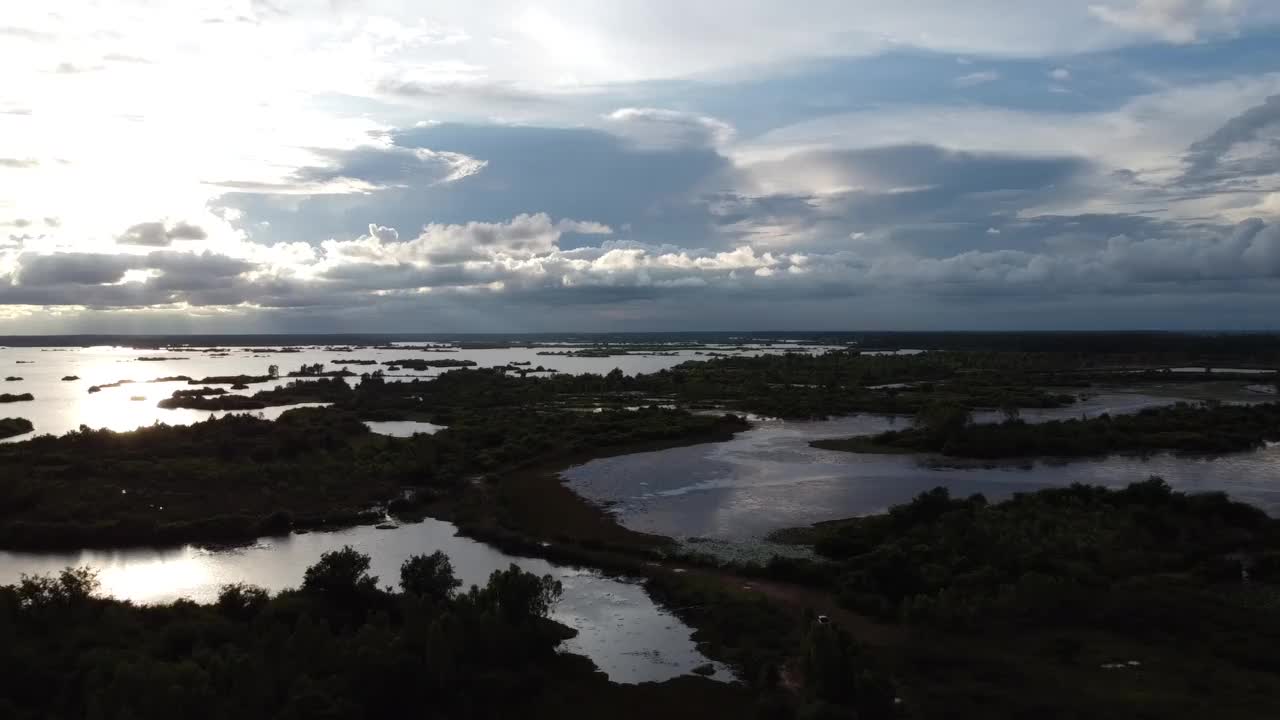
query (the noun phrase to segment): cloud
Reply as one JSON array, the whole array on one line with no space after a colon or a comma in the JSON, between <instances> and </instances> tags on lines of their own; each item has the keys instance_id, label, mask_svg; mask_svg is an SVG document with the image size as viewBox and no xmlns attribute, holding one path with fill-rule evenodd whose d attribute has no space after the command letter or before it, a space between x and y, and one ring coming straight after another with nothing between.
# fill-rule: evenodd
<instances>
[{"instance_id":1,"label":"cloud","mask_svg":"<svg viewBox=\"0 0 1280 720\"><path fill-rule=\"evenodd\" d=\"M614 133L588 128L559 128L516 125L442 123L392 132L392 148L372 154L335 154L322 176L345 178L373 189L360 194L298 194L287 198L274 196L271 188L227 194L213 205L236 208L249 220L240 225L260 241L350 239L365 234L371 219L406 234L429 224L462 225L471 222L501 223L519 215L544 213L555 218L590 218L618 230L630 223L630 233L677 243L706 242L710 229L707 214L691 203L691 199L722 184L722 175L730 171L731 162L711 148L640 148ZM405 172L405 159L428 147L432 153L461 157L456 167L481 169L454 182L440 182L455 171L454 166L433 166L417 174ZM252 225L264 220L271 224L266 229Z\"/></svg>"},{"instance_id":2,"label":"cloud","mask_svg":"<svg viewBox=\"0 0 1280 720\"><path fill-rule=\"evenodd\" d=\"M0 37L7 37L25 40L33 42L39 42L49 40L56 36L52 33L46 32L25 27L11 26L0 26Z\"/></svg>"},{"instance_id":3,"label":"cloud","mask_svg":"<svg viewBox=\"0 0 1280 720\"><path fill-rule=\"evenodd\" d=\"M39 166L39 161L32 159L12 158L0 157L0 168L19 169L25 169Z\"/></svg>"},{"instance_id":4,"label":"cloud","mask_svg":"<svg viewBox=\"0 0 1280 720\"><path fill-rule=\"evenodd\" d=\"M58 64L54 70L57 74L68 75L80 74L101 71L105 67L101 65L92 65L78 64L64 61Z\"/></svg>"},{"instance_id":5,"label":"cloud","mask_svg":"<svg viewBox=\"0 0 1280 720\"><path fill-rule=\"evenodd\" d=\"M1183 44L1195 42L1208 32L1220 32L1234 29L1243 10L1242 3L1235 0L1133 0L1123 4L1089 5L1089 12L1104 22L1125 30L1157 36L1169 42Z\"/></svg>"},{"instance_id":6,"label":"cloud","mask_svg":"<svg viewBox=\"0 0 1280 720\"><path fill-rule=\"evenodd\" d=\"M378 81L376 88L378 93L395 98L415 100L437 100L455 98L493 102L500 104L520 105L545 102L549 98L544 94L522 88L513 83L476 78L443 79L439 80L417 80L400 77L388 77Z\"/></svg>"},{"instance_id":7,"label":"cloud","mask_svg":"<svg viewBox=\"0 0 1280 720\"><path fill-rule=\"evenodd\" d=\"M712 148L730 143L734 135L734 128L728 124L712 117L674 110L651 108L621 108L606 115L607 128L630 141L635 146L643 149Z\"/></svg>"},{"instance_id":8,"label":"cloud","mask_svg":"<svg viewBox=\"0 0 1280 720\"><path fill-rule=\"evenodd\" d=\"M1273 95L1259 105L1252 107L1232 118L1211 134L1191 145L1184 158L1186 165L1183 181L1218 179L1236 180L1247 177L1280 173L1280 95Z\"/></svg>"},{"instance_id":9,"label":"cloud","mask_svg":"<svg viewBox=\"0 0 1280 720\"><path fill-rule=\"evenodd\" d=\"M168 226L163 222L154 221L135 224L128 229L115 240L120 244L157 247L169 246L174 240L203 240L207 238L207 232L200 227L183 221Z\"/></svg>"},{"instance_id":10,"label":"cloud","mask_svg":"<svg viewBox=\"0 0 1280 720\"><path fill-rule=\"evenodd\" d=\"M217 184L226 189L257 193L311 195L322 194L361 194L394 187L427 186L456 181L479 173L488 162L461 153L408 147L366 145L346 150L323 149L313 151L315 158L325 164L300 166L281 182L275 183L224 181Z\"/></svg>"},{"instance_id":11,"label":"cloud","mask_svg":"<svg viewBox=\"0 0 1280 720\"><path fill-rule=\"evenodd\" d=\"M402 243L395 229L370 224L368 234L352 241L327 241L322 245L327 256L336 261L357 261L383 265L404 263L453 264L494 258L521 259L556 251L561 236L570 233L589 235L611 235L612 229L600 223L574 220L553 221L547 214L541 213L533 215L521 215L503 223L473 222L461 225L431 224L426 226L418 237Z\"/></svg>"},{"instance_id":12,"label":"cloud","mask_svg":"<svg viewBox=\"0 0 1280 720\"><path fill-rule=\"evenodd\" d=\"M128 270L136 268L139 262L134 256L87 253L67 253L43 254L25 253L18 258L20 269L16 275L17 284L26 287L74 285L95 285L119 282Z\"/></svg>"},{"instance_id":13,"label":"cloud","mask_svg":"<svg viewBox=\"0 0 1280 720\"><path fill-rule=\"evenodd\" d=\"M1071 73L1067 68L1059 67L1050 71L1049 75L1054 81L1064 82L1071 79Z\"/></svg>"},{"instance_id":14,"label":"cloud","mask_svg":"<svg viewBox=\"0 0 1280 720\"><path fill-rule=\"evenodd\" d=\"M271 297L276 288L267 278L256 282L244 278L258 267L255 263L209 252L199 254L173 251L155 251L145 255L72 252L50 253L24 252L16 256L16 266L7 281L0 274L0 305L83 306L101 308L127 308L172 305L179 303L233 305Z\"/></svg>"},{"instance_id":15,"label":"cloud","mask_svg":"<svg viewBox=\"0 0 1280 720\"><path fill-rule=\"evenodd\" d=\"M958 77L954 80L954 84L958 87L972 87L993 82L1000 78L1000 73L993 71L979 71Z\"/></svg>"},{"instance_id":16,"label":"cloud","mask_svg":"<svg viewBox=\"0 0 1280 720\"><path fill-rule=\"evenodd\" d=\"M830 194L858 192L907 197L916 192L941 193L946 196L1003 191L1029 191L1061 186L1089 170L1092 162L1082 158L1063 156L1036 156L1027 154L959 151L928 144L917 143L844 150L805 150L776 159L743 164L741 171L748 179L747 185L771 193L791 193Z\"/></svg>"}]
</instances>

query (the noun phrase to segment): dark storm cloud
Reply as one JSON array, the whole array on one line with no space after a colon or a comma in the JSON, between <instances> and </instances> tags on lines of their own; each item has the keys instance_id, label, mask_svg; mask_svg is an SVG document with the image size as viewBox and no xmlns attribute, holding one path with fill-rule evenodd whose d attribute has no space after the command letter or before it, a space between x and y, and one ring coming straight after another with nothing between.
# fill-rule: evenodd
<instances>
[{"instance_id":1,"label":"dark storm cloud","mask_svg":"<svg viewBox=\"0 0 1280 720\"><path fill-rule=\"evenodd\" d=\"M184 302L200 304L201 293L220 293L220 299L232 304L253 300L270 292L269 282L259 285L243 282L239 276L256 268L254 263L208 252L202 254L157 251L146 255L83 253L63 253L41 254L27 252L17 256L18 266L8 283L0 276L0 304L75 305L98 307L136 307ZM151 270L154 274L136 282L121 283L129 270Z\"/></svg>"},{"instance_id":2,"label":"dark storm cloud","mask_svg":"<svg viewBox=\"0 0 1280 720\"><path fill-rule=\"evenodd\" d=\"M335 282L335 286L345 290L360 291L387 289L442 288L473 285L489 283L507 277L508 273L490 265L470 267L460 264L433 265L424 267L408 263L385 265L366 263L353 263L339 266L326 271L324 278Z\"/></svg>"},{"instance_id":3,"label":"dark storm cloud","mask_svg":"<svg viewBox=\"0 0 1280 720\"><path fill-rule=\"evenodd\" d=\"M1187 167L1183 178L1183 182L1212 181L1227 181L1274 174L1280 172L1280 95L1273 95L1263 103L1249 109L1230 120L1213 133L1191 145L1185 157ZM1243 144L1259 142L1264 145L1242 156L1233 157L1232 153Z\"/></svg>"},{"instance_id":4,"label":"dark storm cloud","mask_svg":"<svg viewBox=\"0 0 1280 720\"><path fill-rule=\"evenodd\" d=\"M130 227L121 235L117 237L117 242L121 244L156 247L163 247L171 245L174 240L203 240L207 238L207 234L201 227L185 222L181 222L168 226L161 222L146 222L136 224Z\"/></svg>"},{"instance_id":5,"label":"dark storm cloud","mask_svg":"<svg viewBox=\"0 0 1280 720\"><path fill-rule=\"evenodd\" d=\"M60 253L45 255L25 253L18 258L20 268L16 276L18 283L23 286L97 285L117 282L121 280L127 270L139 267L139 258L133 256L90 253Z\"/></svg>"}]
</instances>

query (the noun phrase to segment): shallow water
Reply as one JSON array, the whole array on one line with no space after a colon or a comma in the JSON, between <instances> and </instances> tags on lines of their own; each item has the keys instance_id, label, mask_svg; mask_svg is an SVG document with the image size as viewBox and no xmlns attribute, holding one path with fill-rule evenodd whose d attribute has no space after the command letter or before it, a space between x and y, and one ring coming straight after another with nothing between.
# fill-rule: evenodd
<instances>
[{"instance_id":1,"label":"shallow water","mask_svg":"<svg viewBox=\"0 0 1280 720\"><path fill-rule=\"evenodd\" d=\"M365 424L373 433L393 437L411 437L417 434L434 434L447 428L446 426L420 421L366 421Z\"/></svg>"},{"instance_id":2,"label":"shallow water","mask_svg":"<svg viewBox=\"0 0 1280 720\"><path fill-rule=\"evenodd\" d=\"M317 561L322 553L349 545L372 556L372 571L383 585L397 585L400 564L411 555L441 550L449 555L457 573L466 585L486 583L489 573L515 563L530 572L553 575L564 584L564 597L553 609L554 618L580 631L562 649L589 657L616 682L660 681L686 674L706 661L690 638L691 630L673 615L655 605L638 583L609 578L593 571L559 567L543 560L510 556L484 544L455 535L455 527L442 521L431 520L390 530L360 527L338 532L308 534L262 540L249 547L212 550L193 547L46 553L0 552L0 585L15 583L22 574L51 573L68 566L88 565L98 569L104 593L141 603L163 602L183 597L202 602L214 600L221 584L244 581L276 591L301 584L304 569ZM732 680L729 669L717 663L715 679Z\"/></svg>"},{"instance_id":3,"label":"shallow water","mask_svg":"<svg viewBox=\"0 0 1280 720\"><path fill-rule=\"evenodd\" d=\"M1121 456L1064 463L1043 462L960 468L937 465L937 458L907 455L852 454L809 447L811 440L877 433L909 422L904 419L865 415L822 422L761 421L729 441L595 460L565 471L564 478L574 490L594 501L609 504L619 521L628 528L675 537L706 537L739 541L754 541L777 529L878 512L937 486L947 486L955 496L980 492L995 500L1015 493L1080 482L1119 487L1158 474L1176 488L1192 491L1219 490L1280 516L1280 447L1214 458L1162 454L1147 459ZM1022 412L1027 421L1135 411L1175 400L1134 394L1099 395L1069 408ZM994 420L995 414L983 414L977 420Z\"/></svg>"},{"instance_id":4,"label":"shallow water","mask_svg":"<svg viewBox=\"0 0 1280 720\"><path fill-rule=\"evenodd\" d=\"M423 352L408 344L389 350L358 349L351 352L338 352L312 347L289 353L263 353L261 348L226 348L226 357L216 357L211 353L136 349L116 347L65 348L0 348L0 393L33 393L35 401L0 405L0 417L23 417L33 422L36 434L61 434L84 426L125 431L160 422L170 424L190 424L221 413L192 410L164 410L156 405L175 390L189 387L185 382L153 383L156 378L184 375L198 379L211 376L264 375L271 364L278 365L283 375L303 364L323 363L329 371L340 367L334 361L351 360L446 359L475 361L481 368L528 362L527 370L542 366L565 373L607 373L616 368L628 374L657 372L686 361L706 358L688 349L672 355L630 355L601 358L582 358L537 355L539 348L521 348L443 352ZM433 369L422 372L400 370L392 380L408 380L435 376L447 369ZM739 354L783 353L788 347L752 347ZM288 377L275 382L252 385L243 395L291 382ZM90 394L89 387L131 379L132 383ZM386 366L346 366L356 375ZM267 417L277 417L286 407L263 411ZM172 358L165 361L140 362L139 357ZM22 377L21 381L3 382L7 376ZM79 380L63 382L65 376L78 376ZM25 440L31 434L8 440Z\"/></svg>"}]
</instances>

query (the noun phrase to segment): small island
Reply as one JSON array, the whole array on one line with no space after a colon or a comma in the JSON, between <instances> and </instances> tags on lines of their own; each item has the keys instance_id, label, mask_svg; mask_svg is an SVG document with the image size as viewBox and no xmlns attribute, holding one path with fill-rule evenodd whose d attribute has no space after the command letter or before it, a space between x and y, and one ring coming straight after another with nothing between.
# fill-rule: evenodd
<instances>
[{"instance_id":1,"label":"small island","mask_svg":"<svg viewBox=\"0 0 1280 720\"><path fill-rule=\"evenodd\" d=\"M11 403L32 401L36 398L30 393L14 394L4 393L0 395L0 403Z\"/></svg>"},{"instance_id":2,"label":"small island","mask_svg":"<svg viewBox=\"0 0 1280 720\"><path fill-rule=\"evenodd\" d=\"M0 439L4 439L21 435L32 432L34 428L33 424L28 420L24 418L4 418L0 420Z\"/></svg>"},{"instance_id":3,"label":"small island","mask_svg":"<svg viewBox=\"0 0 1280 720\"><path fill-rule=\"evenodd\" d=\"M1179 403L1164 407L1148 408L1133 414L1029 423L1012 416L1000 423L973 423L967 410L956 405L933 406L918 413L914 427L867 436L815 441L810 445L823 449L869 453L937 453L951 457L988 460L1029 457L1079 457L1123 453L1143 454L1166 451L1205 453L1224 453L1246 451L1280 439L1280 403L1241 405Z\"/></svg>"},{"instance_id":4,"label":"small island","mask_svg":"<svg viewBox=\"0 0 1280 720\"><path fill-rule=\"evenodd\" d=\"M99 393L101 390L115 388L135 383L133 380L123 379L115 382L92 386L88 388L88 393L93 394Z\"/></svg>"},{"instance_id":5,"label":"small island","mask_svg":"<svg viewBox=\"0 0 1280 720\"><path fill-rule=\"evenodd\" d=\"M402 360L383 361L383 364L394 368L398 367L411 370L422 371L432 368L458 368L475 367L479 364L471 360L439 359L432 360L416 359L400 359Z\"/></svg>"}]
</instances>

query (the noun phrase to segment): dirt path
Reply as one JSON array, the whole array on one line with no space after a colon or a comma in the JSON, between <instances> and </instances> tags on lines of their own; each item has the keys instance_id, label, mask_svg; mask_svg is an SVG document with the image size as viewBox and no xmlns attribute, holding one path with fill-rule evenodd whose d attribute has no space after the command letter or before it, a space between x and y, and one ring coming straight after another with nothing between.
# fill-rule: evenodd
<instances>
[{"instance_id":1,"label":"dirt path","mask_svg":"<svg viewBox=\"0 0 1280 720\"><path fill-rule=\"evenodd\" d=\"M903 630L900 626L883 622L840 606L833 595L829 592L791 583L746 577L706 567L673 564L665 566L671 571L690 577L698 577L714 580L727 590L737 592L758 594L798 612L809 610L816 614L828 616L833 622L844 628L856 639L868 645L885 646L896 644L903 639Z\"/></svg>"}]
</instances>

